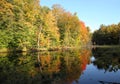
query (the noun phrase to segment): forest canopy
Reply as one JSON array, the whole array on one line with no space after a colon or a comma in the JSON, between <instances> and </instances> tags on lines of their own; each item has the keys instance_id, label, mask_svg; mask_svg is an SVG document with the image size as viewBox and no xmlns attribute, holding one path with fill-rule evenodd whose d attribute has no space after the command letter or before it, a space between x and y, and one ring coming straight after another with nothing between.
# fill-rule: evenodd
<instances>
[{"instance_id":1,"label":"forest canopy","mask_svg":"<svg viewBox=\"0 0 120 84\"><path fill-rule=\"evenodd\" d=\"M72 47L84 45L88 43L89 43L90 39L89 35L89 31L87 27L85 25L78 17L76 13L74 14L71 13L67 11L59 5L53 5L53 7L51 9L45 6L44 7L40 6L40 1L38 0L0 0L0 43L0 48L9 48L20 49L27 48L27 49L38 46L38 47L43 48L58 47L65 46Z\"/></svg>"},{"instance_id":2,"label":"forest canopy","mask_svg":"<svg viewBox=\"0 0 120 84\"><path fill-rule=\"evenodd\" d=\"M116 45L120 44L120 23L116 24L107 25L107 26L102 24L99 29L94 32L92 38L92 40L93 44L102 45Z\"/></svg>"}]
</instances>

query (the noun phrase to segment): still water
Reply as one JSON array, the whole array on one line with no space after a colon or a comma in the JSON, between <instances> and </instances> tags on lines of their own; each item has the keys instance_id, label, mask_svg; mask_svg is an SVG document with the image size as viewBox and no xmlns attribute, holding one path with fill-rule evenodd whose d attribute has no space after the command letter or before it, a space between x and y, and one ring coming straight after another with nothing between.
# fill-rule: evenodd
<instances>
[{"instance_id":1,"label":"still water","mask_svg":"<svg viewBox=\"0 0 120 84\"><path fill-rule=\"evenodd\" d=\"M95 48L91 50L89 49L75 50L59 51L49 52L29 53L11 53L9 54L5 53L1 53L0 56L0 84L120 84L120 49L114 48Z\"/></svg>"}]
</instances>

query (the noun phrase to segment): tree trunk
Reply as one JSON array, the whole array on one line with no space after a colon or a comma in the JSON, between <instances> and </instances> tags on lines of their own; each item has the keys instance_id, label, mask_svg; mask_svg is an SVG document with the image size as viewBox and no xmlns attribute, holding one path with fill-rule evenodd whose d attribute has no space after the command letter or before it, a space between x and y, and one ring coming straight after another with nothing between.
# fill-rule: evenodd
<instances>
[{"instance_id":1,"label":"tree trunk","mask_svg":"<svg viewBox=\"0 0 120 84\"><path fill-rule=\"evenodd\" d=\"M38 31L38 36L37 47L39 51L40 43L40 37L42 28L41 24Z\"/></svg>"}]
</instances>

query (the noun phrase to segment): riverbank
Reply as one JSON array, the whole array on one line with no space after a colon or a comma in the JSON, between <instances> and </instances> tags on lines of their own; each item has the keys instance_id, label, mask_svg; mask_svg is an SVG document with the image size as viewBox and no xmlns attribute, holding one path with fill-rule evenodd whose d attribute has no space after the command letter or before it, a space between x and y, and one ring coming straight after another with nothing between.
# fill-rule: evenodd
<instances>
[{"instance_id":1,"label":"riverbank","mask_svg":"<svg viewBox=\"0 0 120 84\"><path fill-rule=\"evenodd\" d=\"M93 45L92 48L100 47L101 48L111 48L120 47L120 45Z\"/></svg>"},{"instance_id":2,"label":"riverbank","mask_svg":"<svg viewBox=\"0 0 120 84\"><path fill-rule=\"evenodd\" d=\"M88 46L73 47L66 47L68 46L57 47L43 48L38 48L40 49L36 48L28 48L30 49L24 48L20 49L16 48L12 49L8 48L0 48L0 53L14 52L34 52L47 51L55 51L64 50L62 51L66 50L77 49L90 48L88 49L93 48L120 48L120 45L90 45Z\"/></svg>"},{"instance_id":3,"label":"riverbank","mask_svg":"<svg viewBox=\"0 0 120 84\"><path fill-rule=\"evenodd\" d=\"M29 51L25 48L21 49L15 48L0 48L0 53L4 53L11 52L24 52Z\"/></svg>"},{"instance_id":4,"label":"riverbank","mask_svg":"<svg viewBox=\"0 0 120 84\"><path fill-rule=\"evenodd\" d=\"M107 53L109 52L109 54L111 53L112 54L118 53L117 54L116 56L119 56L118 52L120 52L120 45L96 45L92 47L94 51L95 50L96 50L100 52L101 54L101 52L104 53L102 52ZM112 52L110 52L108 51L110 51Z\"/></svg>"},{"instance_id":5,"label":"riverbank","mask_svg":"<svg viewBox=\"0 0 120 84\"><path fill-rule=\"evenodd\" d=\"M66 50L76 49L80 49L82 47L77 48L79 47L51 47L49 48L38 48L40 49L36 48L28 48L30 49L24 48L20 49L16 48L12 49L8 48L0 48L0 53L14 52L34 52L47 51L53 51Z\"/></svg>"}]
</instances>

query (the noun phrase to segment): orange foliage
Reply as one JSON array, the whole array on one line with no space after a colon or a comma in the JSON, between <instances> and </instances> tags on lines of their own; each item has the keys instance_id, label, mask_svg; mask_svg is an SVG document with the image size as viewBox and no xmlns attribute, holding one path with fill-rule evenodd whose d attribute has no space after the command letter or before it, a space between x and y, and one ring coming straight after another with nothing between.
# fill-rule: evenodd
<instances>
[{"instance_id":1,"label":"orange foliage","mask_svg":"<svg viewBox=\"0 0 120 84\"><path fill-rule=\"evenodd\" d=\"M77 61L79 60L80 64L77 64L74 66L71 64L69 64L67 69L67 77L66 77L66 80L68 84L71 84L74 80L78 79L83 71L86 69L87 64L89 64L90 61L89 59L90 59L90 54L91 54L91 51L90 50L83 50L79 56L79 59ZM71 60L73 62L76 61L75 59L74 60ZM75 67L73 68L73 67ZM69 60L70 61L70 60ZM70 69L69 69L70 68Z\"/></svg>"},{"instance_id":2,"label":"orange foliage","mask_svg":"<svg viewBox=\"0 0 120 84\"><path fill-rule=\"evenodd\" d=\"M84 23L85 22L80 21L81 31L80 29L81 35L81 40L85 43L87 43L89 40L89 32Z\"/></svg>"},{"instance_id":3,"label":"orange foliage","mask_svg":"<svg viewBox=\"0 0 120 84\"><path fill-rule=\"evenodd\" d=\"M48 54L49 55L40 56L39 61L40 59L41 66L44 70L45 71L50 72L48 73L59 72L60 68L59 70L60 62L60 60L59 59L53 60L53 57L52 56ZM46 66L47 66L47 67L46 68Z\"/></svg>"},{"instance_id":4,"label":"orange foliage","mask_svg":"<svg viewBox=\"0 0 120 84\"><path fill-rule=\"evenodd\" d=\"M82 63L81 68L83 72L86 68L86 65L89 63L90 51L88 50L84 50L81 55L80 58L80 59Z\"/></svg>"}]
</instances>

